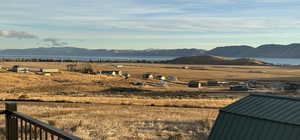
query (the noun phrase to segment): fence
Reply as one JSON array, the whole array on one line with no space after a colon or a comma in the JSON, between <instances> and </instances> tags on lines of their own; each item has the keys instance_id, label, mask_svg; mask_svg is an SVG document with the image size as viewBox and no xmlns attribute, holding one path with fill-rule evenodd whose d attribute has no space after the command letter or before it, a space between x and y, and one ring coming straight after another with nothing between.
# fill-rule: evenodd
<instances>
[{"instance_id":1,"label":"fence","mask_svg":"<svg viewBox=\"0 0 300 140\"><path fill-rule=\"evenodd\" d=\"M22 113L18 112L17 111L17 104L15 103L6 103L5 106L5 110L1 111L0 110L0 114L5 114L6 128L6 140L82 140L81 138L68 134L61 130L53 127L47 124L42 122Z\"/></svg>"}]
</instances>

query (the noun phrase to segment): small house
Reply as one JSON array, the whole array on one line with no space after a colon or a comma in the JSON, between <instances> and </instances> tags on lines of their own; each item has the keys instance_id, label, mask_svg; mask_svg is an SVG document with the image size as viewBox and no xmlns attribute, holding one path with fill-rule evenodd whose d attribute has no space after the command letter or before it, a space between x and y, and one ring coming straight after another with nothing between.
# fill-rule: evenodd
<instances>
[{"instance_id":1,"label":"small house","mask_svg":"<svg viewBox=\"0 0 300 140\"><path fill-rule=\"evenodd\" d=\"M259 94L252 94L220 110L218 116L212 129L209 136L208 140L298 140L300 136L299 134L300 130L300 123L299 119L300 109L300 99L296 97L277 96L273 95Z\"/></svg>"},{"instance_id":2,"label":"small house","mask_svg":"<svg viewBox=\"0 0 300 140\"><path fill-rule=\"evenodd\" d=\"M158 80L166 80L167 78L165 76L159 75L155 78Z\"/></svg>"},{"instance_id":3,"label":"small house","mask_svg":"<svg viewBox=\"0 0 300 140\"><path fill-rule=\"evenodd\" d=\"M14 65L16 66L13 66L12 70L13 72L22 73L27 73L31 70L29 68L18 65Z\"/></svg>"},{"instance_id":4,"label":"small house","mask_svg":"<svg viewBox=\"0 0 300 140\"><path fill-rule=\"evenodd\" d=\"M40 69L41 72L46 73L59 73L59 69Z\"/></svg>"},{"instance_id":5,"label":"small house","mask_svg":"<svg viewBox=\"0 0 300 140\"><path fill-rule=\"evenodd\" d=\"M149 74L144 74L143 77L143 79L153 79L154 77L154 75L152 74L147 73Z\"/></svg>"},{"instance_id":6,"label":"small house","mask_svg":"<svg viewBox=\"0 0 300 140\"><path fill-rule=\"evenodd\" d=\"M197 81L191 81L188 83L188 87L193 88L201 88L202 86L201 82Z\"/></svg>"}]
</instances>

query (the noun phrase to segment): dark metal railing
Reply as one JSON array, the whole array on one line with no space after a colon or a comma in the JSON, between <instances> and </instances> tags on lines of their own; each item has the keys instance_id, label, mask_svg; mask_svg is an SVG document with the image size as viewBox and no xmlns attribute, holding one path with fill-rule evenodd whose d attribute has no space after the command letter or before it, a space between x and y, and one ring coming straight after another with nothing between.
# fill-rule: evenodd
<instances>
[{"instance_id":1,"label":"dark metal railing","mask_svg":"<svg viewBox=\"0 0 300 140\"><path fill-rule=\"evenodd\" d=\"M59 129L53 127L45 123L35 119L29 116L19 112L17 112L17 104L15 103L7 103L5 104L6 110L2 111L0 111L0 114L5 114L6 122L6 139L9 140L82 140L81 138L71 135Z\"/></svg>"}]
</instances>

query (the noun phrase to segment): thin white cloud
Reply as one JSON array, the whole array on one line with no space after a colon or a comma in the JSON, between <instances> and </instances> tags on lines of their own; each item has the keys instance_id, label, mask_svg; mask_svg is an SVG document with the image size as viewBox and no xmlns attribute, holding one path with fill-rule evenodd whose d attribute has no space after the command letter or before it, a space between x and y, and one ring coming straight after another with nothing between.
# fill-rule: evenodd
<instances>
[{"instance_id":1,"label":"thin white cloud","mask_svg":"<svg viewBox=\"0 0 300 140\"><path fill-rule=\"evenodd\" d=\"M0 37L10 38L25 39L35 39L38 37L30 33L22 31L8 30L0 30Z\"/></svg>"},{"instance_id":2,"label":"thin white cloud","mask_svg":"<svg viewBox=\"0 0 300 140\"><path fill-rule=\"evenodd\" d=\"M234 38L247 39L255 41L266 36L270 38L280 37L282 34L272 34L276 32L286 33L287 36L294 31L290 36L296 36L295 32L300 31L300 15L296 11L300 8L295 8L297 0L244 0L170 0L89 0L63 0L44 1L34 0L27 0L21 4L16 0L11 1L0 4L0 17L4 17L5 20L0 20L0 28L8 29L32 31L36 33L41 38L45 38L49 36L57 37L61 39L51 39L46 42L52 45L61 45L61 40L68 40L73 38L80 39L120 39L179 39L184 40L203 38L208 40L223 39L233 40ZM95 42L94 46L98 46Z\"/></svg>"},{"instance_id":3,"label":"thin white cloud","mask_svg":"<svg viewBox=\"0 0 300 140\"><path fill-rule=\"evenodd\" d=\"M123 29L136 31L167 32L253 32L254 30L259 31L267 31L285 29L300 29L300 19L287 18L279 20L275 18L263 17L208 17L190 16L186 16L174 15L176 16L162 17L156 17L140 18L140 21L133 18L127 18L101 17L97 17L89 16L91 17L75 16L59 18L53 18L59 22L75 22L79 25L86 26L93 26L97 29Z\"/></svg>"}]
</instances>

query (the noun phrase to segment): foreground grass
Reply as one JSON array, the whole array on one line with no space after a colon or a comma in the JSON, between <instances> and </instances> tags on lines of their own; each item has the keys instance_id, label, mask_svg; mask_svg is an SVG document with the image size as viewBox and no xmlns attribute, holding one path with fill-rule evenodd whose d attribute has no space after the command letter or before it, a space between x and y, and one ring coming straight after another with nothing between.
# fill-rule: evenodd
<instances>
[{"instance_id":1,"label":"foreground grass","mask_svg":"<svg viewBox=\"0 0 300 140\"><path fill-rule=\"evenodd\" d=\"M218 113L217 109L182 108L156 107L145 106L117 105L105 105L64 103L19 103L19 111L27 114L44 121L54 126L81 137L86 140L140 140L144 139L151 140L204 140L206 139L213 122ZM2 127L4 123L2 119L2 123ZM0 133L4 133L1 130Z\"/></svg>"}]
</instances>

